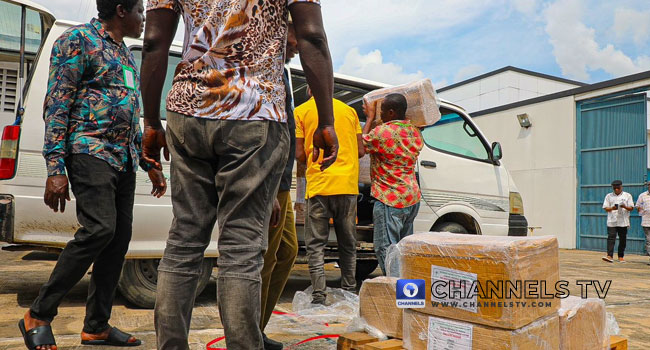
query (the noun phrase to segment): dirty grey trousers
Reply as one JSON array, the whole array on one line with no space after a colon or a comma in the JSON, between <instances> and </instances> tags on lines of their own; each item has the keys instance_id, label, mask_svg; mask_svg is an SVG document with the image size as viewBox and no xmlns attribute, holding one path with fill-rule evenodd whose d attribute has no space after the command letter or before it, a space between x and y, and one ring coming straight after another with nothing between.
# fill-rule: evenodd
<instances>
[{"instance_id":1,"label":"dirty grey trousers","mask_svg":"<svg viewBox=\"0 0 650 350\"><path fill-rule=\"evenodd\" d=\"M262 334L259 327L261 312L261 274L272 205L278 189L282 172L287 161L289 136L286 124L267 121L234 121L199 119L169 112L167 120L167 141L171 156L171 187L174 218L170 230L166 248L158 269L157 297L154 316L158 349L189 349L188 340L192 311L202 261L216 221L219 229L218 247L219 251L217 283L217 295L218 307L226 338L226 345L229 350L261 350L263 346Z\"/></svg>"},{"instance_id":2,"label":"dirty grey trousers","mask_svg":"<svg viewBox=\"0 0 650 350\"><path fill-rule=\"evenodd\" d=\"M307 218L305 226L305 242L310 275L313 289L313 302L324 302L326 298L326 278L324 268L324 257L329 235L329 219L333 220L338 246L339 263L341 274L341 288L348 291L356 292L356 229L357 195L333 195L329 196L316 196L308 199L307 206Z\"/></svg>"}]
</instances>

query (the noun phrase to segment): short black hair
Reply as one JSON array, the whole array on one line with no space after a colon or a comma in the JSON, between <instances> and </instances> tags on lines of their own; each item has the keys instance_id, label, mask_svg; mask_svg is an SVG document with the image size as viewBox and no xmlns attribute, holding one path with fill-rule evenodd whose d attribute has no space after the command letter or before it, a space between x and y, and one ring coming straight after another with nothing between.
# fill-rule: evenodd
<instances>
[{"instance_id":1,"label":"short black hair","mask_svg":"<svg viewBox=\"0 0 650 350\"><path fill-rule=\"evenodd\" d=\"M382 103L382 108L386 108L386 110L393 109L397 113L399 117L404 118L408 106L407 101L404 95L396 93L388 94L384 99Z\"/></svg>"},{"instance_id":2,"label":"short black hair","mask_svg":"<svg viewBox=\"0 0 650 350\"><path fill-rule=\"evenodd\" d=\"M130 11L138 4L139 0L96 0L97 9L98 13L98 17L103 20L109 20L113 18L116 14L116 8L118 5L122 5L126 11Z\"/></svg>"},{"instance_id":3,"label":"short black hair","mask_svg":"<svg viewBox=\"0 0 650 350\"><path fill-rule=\"evenodd\" d=\"M610 184L613 186L620 186L622 185L622 181L620 180L615 180Z\"/></svg>"}]
</instances>

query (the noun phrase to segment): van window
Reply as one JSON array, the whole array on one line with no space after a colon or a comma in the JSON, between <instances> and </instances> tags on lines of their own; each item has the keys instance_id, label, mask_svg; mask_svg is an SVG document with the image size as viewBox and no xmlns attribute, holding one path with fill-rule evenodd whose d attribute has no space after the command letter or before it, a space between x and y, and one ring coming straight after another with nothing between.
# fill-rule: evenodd
<instances>
[{"instance_id":1,"label":"van window","mask_svg":"<svg viewBox=\"0 0 650 350\"><path fill-rule=\"evenodd\" d=\"M22 10L21 6L15 4L4 2L0 2L0 30L0 48L2 51L15 52L20 52L20 47L21 26ZM26 16L25 39L25 52L34 54L38 51L43 35L43 31L41 17L39 13L31 9L26 9Z\"/></svg>"},{"instance_id":2,"label":"van window","mask_svg":"<svg viewBox=\"0 0 650 350\"><path fill-rule=\"evenodd\" d=\"M468 123L459 115L455 113L451 113L442 116L441 120L433 126L426 127L421 131L426 145L431 148L456 155L468 158L484 161L489 160L488 152L477 131L472 125Z\"/></svg>"},{"instance_id":3,"label":"van window","mask_svg":"<svg viewBox=\"0 0 650 350\"><path fill-rule=\"evenodd\" d=\"M166 120L166 97L171 89L172 87L172 83L176 67L181 61L181 57L171 54L169 55L167 72L163 88L162 95L160 110L160 115L162 120ZM138 67L138 71L141 71L142 52L140 48L130 48L135 58ZM141 113L144 113L144 108L141 108ZM140 101L140 105L143 106L142 101Z\"/></svg>"}]
</instances>

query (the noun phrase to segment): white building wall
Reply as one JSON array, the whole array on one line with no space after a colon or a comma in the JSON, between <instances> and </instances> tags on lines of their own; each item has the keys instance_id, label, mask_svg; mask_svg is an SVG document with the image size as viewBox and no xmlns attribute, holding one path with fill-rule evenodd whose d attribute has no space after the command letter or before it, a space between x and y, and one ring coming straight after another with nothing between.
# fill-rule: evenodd
<instances>
[{"instance_id":1,"label":"white building wall","mask_svg":"<svg viewBox=\"0 0 650 350\"><path fill-rule=\"evenodd\" d=\"M477 117L473 119L491 142L497 141L502 144L504 156L503 161L522 195L525 212L530 227L542 227L534 231L534 235L552 235L557 236L561 248L576 248L576 195L577 181L575 161L575 102L573 96L535 104ZM527 113L532 123L532 127L525 129L520 127L516 115Z\"/></svg>"},{"instance_id":2,"label":"white building wall","mask_svg":"<svg viewBox=\"0 0 650 350\"><path fill-rule=\"evenodd\" d=\"M457 104L463 107L470 113L500 106L562 91L577 87L577 85L569 84L517 72L513 71L507 71L470 83L438 93L441 98Z\"/></svg>"}]
</instances>

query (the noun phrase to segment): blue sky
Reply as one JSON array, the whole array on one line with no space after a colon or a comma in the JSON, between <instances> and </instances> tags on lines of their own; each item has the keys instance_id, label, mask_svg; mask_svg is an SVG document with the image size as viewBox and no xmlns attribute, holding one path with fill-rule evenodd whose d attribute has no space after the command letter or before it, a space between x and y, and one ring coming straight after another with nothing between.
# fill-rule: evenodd
<instances>
[{"instance_id":1,"label":"blue sky","mask_svg":"<svg viewBox=\"0 0 650 350\"><path fill-rule=\"evenodd\" d=\"M321 0L326 28L328 34L335 70L346 74L388 83L402 83L424 77L431 78L437 88L509 65L589 83L601 81L650 69L650 0L624 0L608 1L586 0ZM94 0L34 0L55 11L56 17L80 21L88 20L94 12Z\"/></svg>"}]
</instances>

